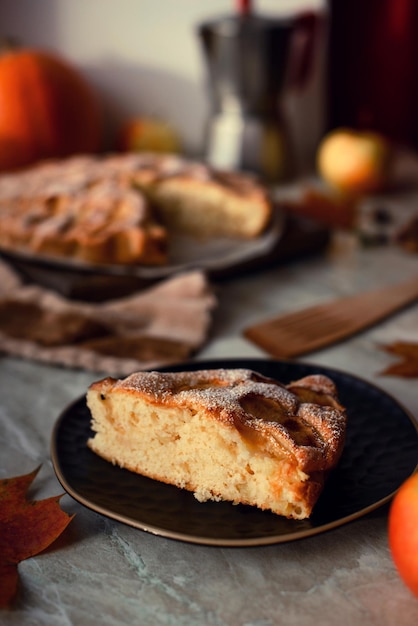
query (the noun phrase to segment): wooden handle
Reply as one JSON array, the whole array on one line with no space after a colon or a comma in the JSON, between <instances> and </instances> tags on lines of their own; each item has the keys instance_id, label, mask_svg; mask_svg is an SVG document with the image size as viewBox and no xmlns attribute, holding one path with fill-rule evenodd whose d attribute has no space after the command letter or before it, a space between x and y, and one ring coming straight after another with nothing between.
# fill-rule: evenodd
<instances>
[{"instance_id":1,"label":"wooden handle","mask_svg":"<svg viewBox=\"0 0 418 626\"><path fill-rule=\"evenodd\" d=\"M403 283L382 288L368 292L342 298L292 313L279 316L265 321L247 328L243 332L245 337L275 357L284 358L291 358L305 354L342 340L371 326L418 299L418 277Z\"/></svg>"}]
</instances>

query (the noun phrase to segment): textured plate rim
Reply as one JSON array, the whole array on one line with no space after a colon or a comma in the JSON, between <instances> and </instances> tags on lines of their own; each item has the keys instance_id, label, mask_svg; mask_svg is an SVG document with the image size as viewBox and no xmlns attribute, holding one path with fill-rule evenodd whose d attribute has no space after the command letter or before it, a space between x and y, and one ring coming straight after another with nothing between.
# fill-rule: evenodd
<instances>
[{"instance_id":1,"label":"textured plate rim","mask_svg":"<svg viewBox=\"0 0 418 626\"><path fill-rule=\"evenodd\" d=\"M384 497L350 514L328 523L315 527L299 530L294 533L287 533L249 538L215 538L169 530L163 527L147 524L128 515L123 515L101 506L79 494L68 482L61 470L56 445L56 437L62 422L66 419L67 415L71 408L84 400L84 396L80 396L64 408L54 425L51 437L51 457L54 470L58 480L66 492L75 500L87 508L106 517L156 536L180 541L188 543L219 547L247 547L273 545L297 540L317 535L340 527L367 515L388 503L394 497L400 486L389 493ZM222 367L222 363L228 363L228 367L246 367L250 364L263 363L293 365L331 372L355 380L364 385L373 389L390 400L397 405L409 420L418 435L418 425L414 419L411 412L391 394L379 386L356 375L337 368L315 364L307 361L296 361L255 358L249 358L213 359L189 362L154 369L162 371L183 368L191 370L201 368L208 369ZM418 462L410 475L418 471Z\"/></svg>"}]
</instances>

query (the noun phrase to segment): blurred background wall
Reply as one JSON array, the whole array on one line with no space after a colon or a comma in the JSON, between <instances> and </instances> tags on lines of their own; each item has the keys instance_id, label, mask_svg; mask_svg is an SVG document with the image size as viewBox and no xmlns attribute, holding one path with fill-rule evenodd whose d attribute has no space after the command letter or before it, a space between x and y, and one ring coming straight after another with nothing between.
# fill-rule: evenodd
<instances>
[{"instance_id":1,"label":"blurred background wall","mask_svg":"<svg viewBox=\"0 0 418 626\"><path fill-rule=\"evenodd\" d=\"M23 45L54 50L73 62L87 77L100 94L107 123L107 141L111 146L116 128L127 117L142 115L155 115L173 124L181 135L186 153L201 155L203 129L208 110L205 68L197 33L197 25L204 20L235 12L235 3L225 0L0 0L0 23L2 36L15 38ZM320 64L314 71L302 104L296 96L290 104L290 115L295 118L295 141L300 143L302 152L301 159L309 159L323 129L322 71ZM260 0L252 4L259 14L277 16L311 9L323 11L325 0Z\"/></svg>"}]
</instances>

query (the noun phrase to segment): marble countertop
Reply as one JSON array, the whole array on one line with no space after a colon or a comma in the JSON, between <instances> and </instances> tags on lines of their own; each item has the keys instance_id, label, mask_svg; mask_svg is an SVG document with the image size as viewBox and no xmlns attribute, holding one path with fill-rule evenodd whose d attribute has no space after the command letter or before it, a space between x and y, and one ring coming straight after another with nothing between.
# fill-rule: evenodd
<instances>
[{"instance_id":1,"label":"marble countertop","mask_svg":"<svg viewBox=\"0 0 418 626\"><path fill-rule=\"evenodd\" d=\"M15 609L0 612L0 625L111 626L122 624L148 626L209 626L338 625L415 626L418 622L418 602L401 581L391 559L387 537L388 505L339 528L311 537L269 546L228 548L197 545L153 535L101 516L64 494L60 504L67 511L76 514L69 527L53 548L18 565L22 583ZM324 253L314 257L277 266L242 277L219 281L214 284L219 300L209 341L196 359L251 357L270 358L242 337L242 328L271 316L337 297L397 282L417 275L418 258L393 247L360 248L350 236L338 236ZM0 362L0 478L27 473L42 464L31 493L37 499L61 493L62 488L54 474L50 454L51 431L59 414L68 404L81 395L96 377L94 373L48 366L2 355ZM417 381L378 375L393 360L377 346L398 339L417 340L418 302L369 330L339 344L300 358L310 363L337 368L363 378L390 393L418 420Z\"/></svg>"}]
</instances>

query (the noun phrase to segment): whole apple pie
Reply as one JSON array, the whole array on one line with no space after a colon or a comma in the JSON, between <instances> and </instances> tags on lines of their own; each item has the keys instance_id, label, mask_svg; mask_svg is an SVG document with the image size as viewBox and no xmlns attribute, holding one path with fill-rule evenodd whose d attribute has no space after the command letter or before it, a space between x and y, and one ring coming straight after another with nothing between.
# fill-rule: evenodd
<instances>
[{"instance_id":1,"label":"whole apple pie","mask_svg":"<svg viewBox=\"0 0 418 626\"><path fill-rule=\"evenodd\" d=\"M271 219L272 211L266 190L247 174L215 171L202 163L189 161L178 156L147 153L122 153L103 156L79 156L57 161L44 162L23 171L0 175L0 244L3 248L40 254L65 257L101 264L139 264L148 266L165 265L168 261L168 244L171 233L176 231L203 238L211 237L254 238L263 232Z\"/></svg>"}]
</instances>

